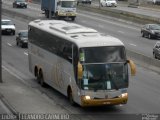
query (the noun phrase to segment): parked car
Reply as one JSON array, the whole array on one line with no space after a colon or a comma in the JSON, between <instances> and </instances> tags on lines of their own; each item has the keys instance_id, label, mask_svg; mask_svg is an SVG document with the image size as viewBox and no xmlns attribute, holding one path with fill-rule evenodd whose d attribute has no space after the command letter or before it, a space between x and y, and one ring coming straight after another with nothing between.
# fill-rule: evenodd
<instances>
[{"instance_id":1,"label":"parked car","mask_svg":"<svg viewBox=\"0 0 160 120\"><path fill-rule=\"evenodd\" d=\"M91 4L92 2L92 0L77 0L77 5L80 3L87 4Z\"/></svg>"},{"instance_id":2,"label":"parked car","mask_svg":"<svg viewBox=\"0 0 160 120\"><path fill-rule=\"evenodd\" d=\"M160 38L160 25L158 24L148 24L144 25L141 29L141 33L142 37L148 37L149 39L154 38Z\"/></svg>"},{"instance_id":3,"label":"parked car","mask_svg":"<svg viewBox=\"0 0 160 120\"><path fill-rule=\"evenodd\" d=\"M155 59L159 59L160 61L160 42L159 41L157 42L156 43L153 49L153 55Z\"/></svg>"},{"instance_id":4,"label":"parked car","mask_svg":"<svg viewBox=\"0 0 160 120\"><path fill-rule=\"evenodd\" d=\"M16 31L15 24L13 24L13 23L11 20L7 19L2 19L1 22L1 30L2 34L8 34L15 35L15 29Z\"/></svg>"},{"instance_id":5,"label":"parked car","mask_svg":"<svg viewBox=\"0 0 160 120\"><path fill-rule=\"evenodd\" d=\"M27 4L26 0L14 0L13 4L13 8L19 8L17 7L22 8L27 8Z\"/></svg>"},{"instance_id":6,"label":"parked car","mask_svg":"<svg viewBox=\"0 0 160 120\"><path fill-rule=\"evenodd\" d=\"M100 1L102 8L103 6L110 7L117 7L117 1L115 0L102 0Z\"/></svg>"},{"instance_id":7,"label":"parked car","mask_svg":"<svg viewBox=\"0 0 160 120\"><path fill-rule=\"evenodd\" d=\"M16 44L17 46L21 46L23 48L24 47L28 47L28 30L21 30L17 33L16 40Z\"/></svg>"}]
</instances>

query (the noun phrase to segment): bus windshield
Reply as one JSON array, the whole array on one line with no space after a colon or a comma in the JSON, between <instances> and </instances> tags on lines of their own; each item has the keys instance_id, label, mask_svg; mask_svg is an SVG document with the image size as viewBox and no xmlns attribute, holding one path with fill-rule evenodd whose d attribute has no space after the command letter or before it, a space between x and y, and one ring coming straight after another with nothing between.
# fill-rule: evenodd
<instances>
[{"instance_id":1,"label":"bus windshield","mask_svg":"<svg viewBox=\"0 0 160 120\"><path fill-rule=\"evenodd\" d=\"M105 46L103 47L92 47L82 48L80 49L79 58L81 63L101 63L116 62L122 62L126 61L125 53L125 49L124 46Z\"/></svg>"},{"instance_id":2,"label":"bus windshield","mask_svg":"<svg viewBox=\"0 0 160 120\"><path fill-rule=\"evenodd\" d=\"M95 90L93 91L102 90L111 90L115 89L117 90L123 88L127 88L128 86L128 71L127 64L125 63L111 63L109 64L87 64L83 66L84 70L83 72L83 76L81 84L82 89L87 90Z\"/></svg>"}]
</instances>

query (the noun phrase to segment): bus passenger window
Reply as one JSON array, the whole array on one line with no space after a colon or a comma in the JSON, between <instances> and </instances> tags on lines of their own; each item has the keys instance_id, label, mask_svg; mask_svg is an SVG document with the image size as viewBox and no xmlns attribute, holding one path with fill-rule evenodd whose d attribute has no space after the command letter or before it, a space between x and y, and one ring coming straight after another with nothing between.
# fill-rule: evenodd
<instances>
[{"instance_id":1,"label":"bus passenger window","mask_svg":"<svg viewBox=\"0 0 160 120\"><path fill-rule=\"evenodd\" d=\"M63 52L63 57L68 60L68 61L72 63L72 48L66 47L64 47Z\"/></svg>"}]
</instances>

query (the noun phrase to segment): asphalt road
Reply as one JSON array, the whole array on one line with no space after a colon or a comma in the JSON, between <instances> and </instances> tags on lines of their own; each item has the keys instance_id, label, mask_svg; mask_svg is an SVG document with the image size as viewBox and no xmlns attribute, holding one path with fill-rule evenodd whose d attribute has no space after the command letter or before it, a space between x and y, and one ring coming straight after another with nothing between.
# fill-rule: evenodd
<instances>
[{"instance_id":1,"label":"asphalt road","mask_svg":"<svg viewBox=\"0 0 160 120\"><path fill-rule=\"evenodd\" d=\"M158 40L157 39L153 39L151 40L147 38L142 38L140 32L140 30L141 26L136 26L131 24L127 24L127 23L117 19L118 18L113 18L106 16L93 13L85 11L80 11L79 9L78 14L75 23L76 23L90 27L91 27L101 32L118 38L122 40L125 45L127 49L135 51L135 52L143 54L150 57L153 57L152 52L153 47ZM36 19L40 18L41 19L45 19L43 12L40 9L40 5L36 4L31 4L31 2L28 6L28 9L13 9L12 6L12 2L10 1L6 1L6 4L3 4L3 8L4 8L20 13L25 14L29 16L33 17Z\"/></svg>"},{"instance_id":2,"label":"asphalt road","mask_svg":"<svg viewBox=\"0 0 160 120\"><path fill-rule=\"evenodd\" d=\"M90 119L91 120L98 120L101 114L102 116L106 114L109 118L110 114L119 114L121 115L126 114L128 115L131 114L154 113L159 113L160 109L159 105L160 97L160 89L159 91L160 85L160 75L154 72L147 69L140 67L142 66L137 66L137 73L135 77L130 77L129 98L129 102L125 105L121 105L109 107L96 107L82 108L78 106L71 106L67 100L68 99L55 90L49 87L45 88L41 88L35 81L33 76L29 73L28 66L28 56L27 49L16 46L15 36L4 36L6 35L2 36L2 61L3 65L15 74L21 78L22 78L23 82L31 86L44 93L51 99L55 100L57 103L59 105L70 113L73 114L78 114L85 115L86 120ZM17 30L23 29L27 29L27 25L28 23L21 21L20 21L15 18L10 18L6 16L3 16L3 18L7 18L13 20L16 26Z\"/></svg>"}]
</instances>

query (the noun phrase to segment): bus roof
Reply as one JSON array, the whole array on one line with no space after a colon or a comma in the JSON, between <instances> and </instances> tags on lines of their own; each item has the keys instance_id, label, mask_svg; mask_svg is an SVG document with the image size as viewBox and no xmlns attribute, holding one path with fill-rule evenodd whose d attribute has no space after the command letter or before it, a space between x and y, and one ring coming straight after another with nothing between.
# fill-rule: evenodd
<instances>
[{"instance_id":1,"label":"bus roof","mask_svg":"<svg viewBox=\"0 0 160 120\"><path fill-rule=\"evenodd\" d=\"M47 32L65 39L74 43L77 44L78 47L85 47L102 46L124 46L124 44L118 39L114 37L107 35L102 34L95 30L91 28L85 27L84 26L73 23L71 23L59 20L35 20L31 22L30 21L29 25L35 27L39 29Z\"/></svg>"}]
</instances>

